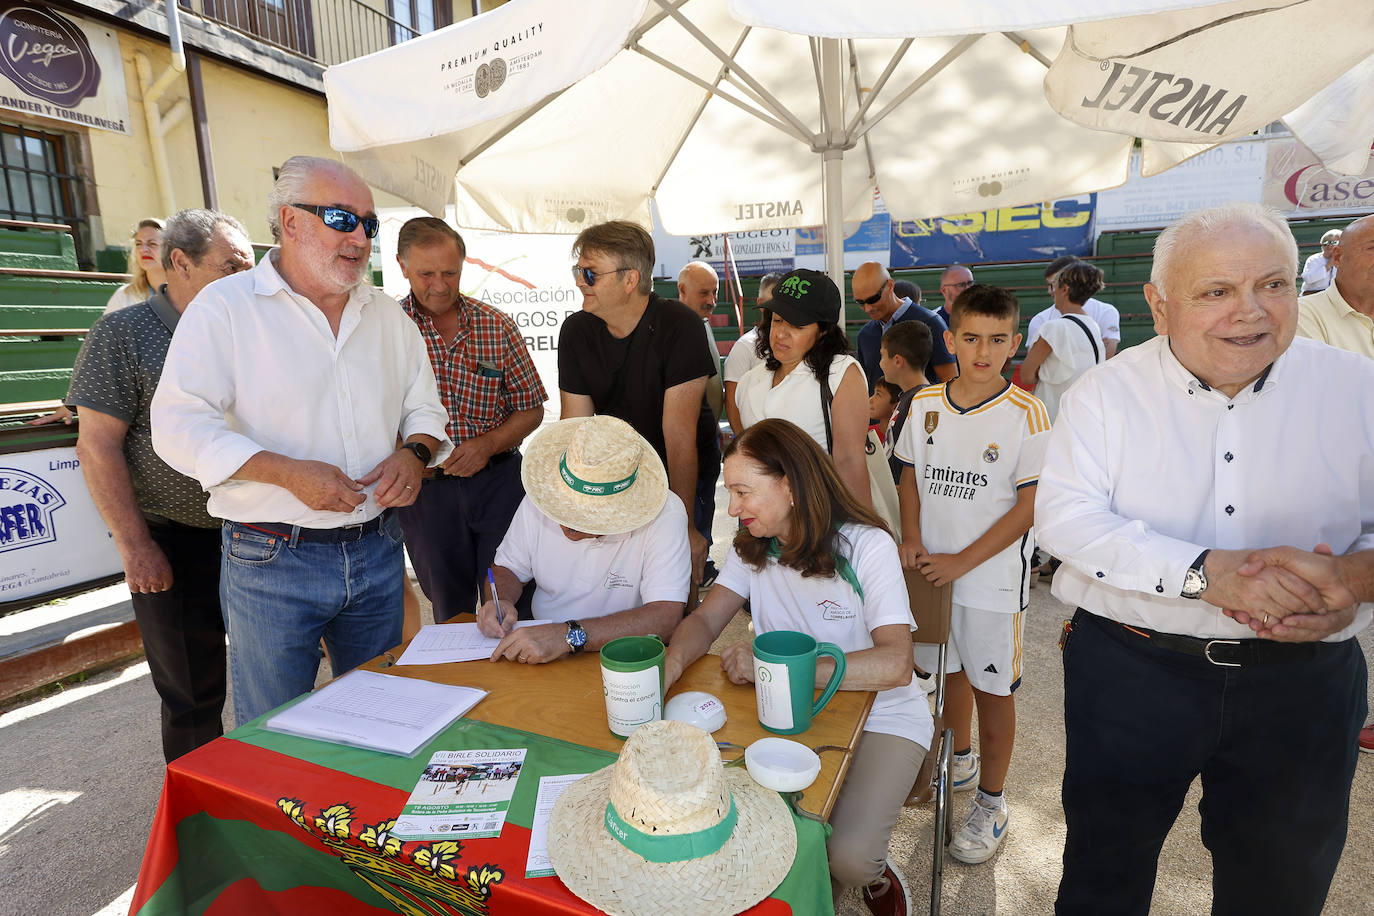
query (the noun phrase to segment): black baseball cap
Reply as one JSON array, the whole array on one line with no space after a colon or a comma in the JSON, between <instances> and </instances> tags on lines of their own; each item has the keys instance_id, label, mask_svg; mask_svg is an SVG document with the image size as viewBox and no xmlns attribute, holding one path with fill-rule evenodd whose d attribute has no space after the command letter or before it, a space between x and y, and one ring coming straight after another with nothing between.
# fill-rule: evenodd
<instances>
[{"instance_id":1,"label":"black baseball cap","mask_svg":"<svg viewBox=\"0 0 1374 916\"><path fill-rule=\"evenodd\" d=\"M809 269L796 269L783 275L773 290L772 299L764 306L791 324L798 327L823 322L838 323L842 304L841 292L831 278L823 272Z\"/></svg>"}]
</instances>

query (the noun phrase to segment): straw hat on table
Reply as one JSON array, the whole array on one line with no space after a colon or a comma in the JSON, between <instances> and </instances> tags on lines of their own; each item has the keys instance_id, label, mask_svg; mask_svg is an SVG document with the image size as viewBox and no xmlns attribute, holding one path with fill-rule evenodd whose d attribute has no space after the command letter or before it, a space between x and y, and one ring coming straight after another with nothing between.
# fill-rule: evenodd
<instances>
[{"instance_id":1,"label":"straw hat on table","mask_svg":"<svg viewBox=\"0 0 1374 916\"><path fill-rule=\"evenodd\" d=\"M664 914L736 914L759 902L780 884L795 859L797 839L790 811L780 795L755 783L743 769L724 770L717 747L708 733L680 721L660 721L642 725L628 738L616 763L583 778L563 791L551 815L548 848L556 874L575 895L614 916L660 916Z\"/></svg>"},{"instance_id":2,"label":"straw hat on table","mask_svg":"<svg viewBox=\"0 0 1374 916\"><path fill-rule=\"evenodd\" d=\"M523 486L538 510L561 525L586 534L611 535L630 532L655 519L662 508L669 492L666 470L653 447L626 422L608 415L562 420L543 428L527 444L521 470Z\"/></svg>"}]
</instances>

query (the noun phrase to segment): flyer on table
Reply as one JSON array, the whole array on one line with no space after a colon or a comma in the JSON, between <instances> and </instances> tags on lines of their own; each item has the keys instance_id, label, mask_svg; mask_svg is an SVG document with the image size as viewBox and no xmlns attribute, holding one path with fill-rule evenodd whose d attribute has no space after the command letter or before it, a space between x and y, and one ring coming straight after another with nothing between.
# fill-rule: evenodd
<instances>
[{"instance_id":1,"label":"flyer on table","mask_svg":"<svg viewBox=\"0 0 1374 916\"><path fill-rule=\"evenodd\" d=\"M438 840L458 837L483 838L500 836L526 753L526 748L500 750L439 751L432 756L397 820L391 835L403 840Z\"/></svg>"}]
</instances>

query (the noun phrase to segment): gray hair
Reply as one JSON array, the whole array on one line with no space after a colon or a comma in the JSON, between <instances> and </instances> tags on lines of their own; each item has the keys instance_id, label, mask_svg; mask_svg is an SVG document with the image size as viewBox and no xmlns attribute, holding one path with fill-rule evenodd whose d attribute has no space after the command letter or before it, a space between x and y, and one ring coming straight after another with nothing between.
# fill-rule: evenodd
<instances>
[{"instance_id":1,"label":"gray hair","mask_svg":"<svg viewBox=\"0 0 1374 916\"><path fill-rule=\"evenodd\" d=\"M197 208L181 210L168 219L162 232L161 262L165 270L172 269L172 251L182 250L195 264L199 264L209 248L218 227L223 225L239 232L248 240L249 235L242 223L231 215L215 210Z\"/></svg>"},{"instance_id":2,"label":"gray hair","mask_svg":"<svg viewBox=\"0 0 1374 916\"><path fill-rule=\"evenodd\" d=\"M695 260L686 264L680 271L678 275L678 283L682 284L693 269L698 269L710 272L712 276L716 278L716 282L719 283L719 276L713 266L707 262L702 260Z\"/></svg>"},{"instance_id":3,"label":"gray hair","mask_svg":"<svg viewBox=\"0 0 1374 916\"><path fill-rule=\"evenodd\" d=\"M268 196L268 223L274 242L279 244L282 238L280 214L281 208L299 202L302 190L314 172L321 169L330 169L351 172L346 166L337 161L320 157L299 155L289 158L279 169L278 176Z\"/></svg>"},{"instance_id":4,"label":"gray hair","mask_svg":"<svg viewBox=\"0 0 1374 916\"><path fill-rule=\"evenodd\" d=\"M1284 245L1291 276L1296 278L1298 271L1298 246L1285 218L1277 209L1252 202L1232 202L1218 206L1187 214L1167 227L1155 241L1150 282L1161 297L1166 297L1166 278L1169 274L1176 251L1181 244L1193 240L1195 236L1215 234L1230 226L1239 224L1255 226L1267 230Z\"/></svg>"}]
</instances>

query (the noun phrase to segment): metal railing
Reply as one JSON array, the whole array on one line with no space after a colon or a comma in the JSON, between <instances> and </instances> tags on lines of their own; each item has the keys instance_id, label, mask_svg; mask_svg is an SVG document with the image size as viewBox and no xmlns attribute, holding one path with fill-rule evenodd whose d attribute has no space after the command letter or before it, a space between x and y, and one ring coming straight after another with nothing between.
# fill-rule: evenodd
<instances>
[{"instance_id":1,"label":"metal railing","mask_svg":"<svg viewBox=\"0 0 1374 916\"><path fill-rule=\"evenodd\" d=\"M420 34L415 28L360 0L180 0L181 6L207 19L255 38L265 43L328 66L366 55L410 39ZM387 0L372 0L385 4Z\"/></svg>"}]
</instances>

